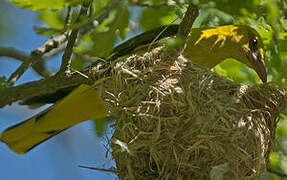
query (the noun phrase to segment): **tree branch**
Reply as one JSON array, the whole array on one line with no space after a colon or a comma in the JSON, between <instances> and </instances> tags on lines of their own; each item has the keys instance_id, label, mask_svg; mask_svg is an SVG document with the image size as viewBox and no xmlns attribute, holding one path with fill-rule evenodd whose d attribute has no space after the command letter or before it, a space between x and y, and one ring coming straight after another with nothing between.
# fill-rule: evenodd
<instances>
[{"instance_id":1,"label":"tree branch","mask_svg":"<svg viewBox=\"0 0 287 180\"><path fill-rule=\"evenodd\" d=\"M54 76L44 79L37 81L31 82L17 86L18 87L11 87L0 91L0 107L7 105L19 100L31 97L37 95L50 93L63 88L81 84L84 83L88 84L92 84L94 81L92 77L94 76L94 70L88 70L84 72L85 77L81 74L76 72L72 73L70 77L68 77L63 73L59 73ZM24 64L26 62L32 63L36 61L30 59L31 57L24 54L14 49L8 48L9 52L4 48L0 49L0 55L2 50L3 56L8 56L23 60ZM115 1L105 12L95 21L99 24L93 23L89 23L82 27L80 33L87 33L89 29L91 29L97 26L108 16L109 12L117 6L119 2ZM36 56L35 54L42 56L48 54L52 51L55 51L55 49L51 48L51 51L45 51L47 50L45 45L50 44L48 43L44 45L37 49L42 51L33 51L32 55ZM58 36L59 37L55 38L63 43L65 38L59 38L65 36ZM185 29L190 29L191 23L186 23L188 26L185 25ZM190 18L192 22L196 18L195 16L192 18ZM184 36L189 33L183 33L183 37ZM84 29L86 28L89 24L90 28ZM69 48L70 54L72 48ZM53 43L53 40L49 41ZM190 11L188 9L187 13ZM87 78L87 76L91 78Z\"/></svg>"},{"instance_id":2,"label":"tree branch","mask_svg":"<svg viewBox=\"0 0 287 180\"><path fill-rule=\"evenodd\" d=\"M183 38L187 38L189 34L193 24L195 20L199 14L198 6L190 4L186 12L182 21L179 26L178 35Z\"/></svg>"},{"instance_id":3,"label":"tree branch","mask_svg":"<svg viewBox=\"0 0 287 180\"><path fill-rule=\"evenodd\" d=\"M73 48L75 43L78 36L79 30L79 28L74 28L69 36L69 37L68 41L67 46L62 57L62 61L60 69L59 73L60 72L70 72L71 56L72 58ZM84 1L84 2L81 8L80 12L76 21L76 23L78 23L82 20L84 16L87 16L87 12L91 4L91 1Z\"/></svg>"},{"instance_id":4,"label":"tree branch","mask_svg":"<svg viewBox=\"0 0 287 180\"><path fill-rule=\"evenodd\" d=\"M32 61L32 57L21 51L11 47L0 47L0 56L4 56L16 59L22 61L22 63ZM47 77L51 75L51 73L49 71L45 70L44 66L41 65L43 64L37 63L32 65L33 69L39 74L44 77ZM36 60L39 61L39 59L43 61L43 60L45 57L40 57Z\"/></svg>"},{"instance_id":5,"label":"tree branch","mask_svg":"<svg viewBox=\"0 0 287 180\"><path fill-rule=\"evenodd\" d=\"M189 5L182 21L179 25L179 29L177 33L177 37L181 38L179 39L187 40L191 29L193 24L195 20L199 14L198 6L190 4ZM180 55L184 50L186 46L186 42L179 47L175 53L174 55L174 51L171 55L176 56Z\"/></svg>"},{"instance_id":6,"label":"tree branch","mask_svg":"<svg viewBox=\"0 0 287 180\"><path fill-rule=\"evenodd\" d=\"M94 170L105 172L108 172L116 174L119 172L117 170L112 168L110 169L99 168L86 166L80 165L78 165L78 167L83 168Z\"/></svg>"},{"instance_id":7,"label":"tree branch","mask_svg":"<svg viewBox=\"0 0 287 180\"><path fill-rule=\"evenodd\" d=\"M14 48L8 47L0 47L0 56L4 56L9 57L16 59L17 59L23 62L17 69L8 79L8 85L13 85L17 80L27 69L27 68L37 59L32 56L29 56L23 52ZM32 67L36 70L35 71L44 76L48 76L50 74L46 71L44 71L42 67L37 65L36 65ZM41 60L41 58L38 58L37 61Z\"/></svg>"},{"instance_id":8,"label":"tree branch","mask_svg":"<svg viewBox=\"0 0 287 180\"><path fill-rule=\"evenodd\" d=\"M52 76L46 79L42 79L38 81L29 82L18 86L12 87L7 88L1 91L0 92L0 107L4 107L5 105L10 104L19 100L35 96L36 95L46 94L54 92L58 89L69 87L74 85L78 85L84 83L88 84L92 84L93 82L92 78L87 78L86 76L90 77L93 75L89 71L85 71L84 77L81 73L75 72L71 73L69 77L62 73L63 74L58 74L54 76Z\"/></svg>"},{"instance_id":9,"label":"tree branch","mask_svg":"<svg viewBox=\"0 0 287 180\"><path fill-rule=\"evenodd\" d=\"M65 25L66 29L70 26L72 18L73 10L71 6L69 6L67 11L67 15L65 21Z\"/></svg>"},{"instance_id":10,"label":"tree branch","mask_svg":"<svg viewBox=\"0 0 287 180\"><path fill-rule=\"evenodd\" d=\"M15 58L23 62L12 75L8 79L8 86L12 86L30 66L39 74L44 77L49 77L52 73L46 70L44 65L44 61L49 58L64 50L67 45L68 33L66 32L58 36L54 36L47 40L42 46L31 52L29 56L22 52L18 50L12 48L4 47L0 47L0 56L5 56ZM90 20L89 22L78 28L81 36L89 32L103 22L103 20L107 18L112 10L116 8L119 4L120 0L119 1L115 1L111 3L111 4L102 15L100 15L98 19ZM68 10L67 19L66 17L66 22L70 22L67 20L70 19L71 11L72 10Z\"/></svg>"},{"instance_id":11,"label":"tree branch","mask_svg":"<svg viewBox=\"0 0 287 180\"><path fill-rule=\"evenodd\" d=\"M4 47L0 46L0 57L3 56L4 56L12 58L17 59L23 62L28 61L30 61L30 57L28 55L21 51L11 47Z\"/></svg>"}]
</instances>

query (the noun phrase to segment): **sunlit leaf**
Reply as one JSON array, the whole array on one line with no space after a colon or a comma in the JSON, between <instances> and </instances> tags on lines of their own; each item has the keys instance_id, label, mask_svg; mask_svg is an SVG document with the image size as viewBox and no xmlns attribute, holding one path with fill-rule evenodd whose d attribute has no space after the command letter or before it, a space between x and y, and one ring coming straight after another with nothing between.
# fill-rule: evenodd
<instances>
[{"instance_id":1,"label":"sunlit leaf","mask_svg":"<svg viewBox=\"0 0 287 180\"><path fill-rule=\"evenodd\" d=\"M106 125L108 121L108 118L104 117L106 118L103 118L95 119L94 122L96 130L97 135L100 136L104 134Z\"/></svg>"},{"instance_id":2,"label":"sunlit leaf","mask_svg":"<svg viewBox=\"0 0 287 180\"><path fill-rule=\"evenodd\" d=\"M239 83L253 84L255 82L259 82L259 78L256 74L254 70L251 69L245 65L233 59L227 59L215 67L215 72L216 72L223 76L227 77L227 78Z\"/></svg>"},{"instance_id":3,"label":"sunlit leaf","mask_svg":"<svg viewBox=\"0 0 287 180\"><path fill-rule=\"evenodd\" d=\"M287 120L280 120L280 121L277 128L277 134L281 136L287 136Z\"/></svg>"},{"instance_id":4,"label":"sunlit leaf","mask_svg":"<svg viewBox=\"0 0 287 180\"><path fill-rule=\"evenodd\" d=\"M160 44L164 44L166 49L166 50L170 51L168 50L172 50L176 48L181 46L184 42L185 41L181 38L177 37L178 38L170 38L164 39L160 41Z\"/></svg>"},{"instance_id":5,"label":"sunlit leaf","mask_svg":"<svg viewBox=\"0 0 287 180\"><path fill-rule=\"evenodd\" d=\"M149 9L143 9L142 16L140 20L140 23L142 27L146 30L152 29L164 24L171 24L175 22L178 18L177 15L176 15L173 7L163 7L159 9L153 9L147 8Z\"/></svg>"},{"instance_id":6,"label":"sunlit leaf","mask_svg":"<svg viewBox=\"0 0 287 180\"><path fill-rule=\"evenodd\" d=\"M92 37L94 44L91 51L89 51L89 54L93 56L103 57L107 57L112 50L115 42L117 41L118 37L124 38L127 32L127 28L129 20L129 10L124 6L122 6L116 10L113 15L112 14L113 18L108 24L106 24L103 32L98 32L93 34Z\"/></svg>"},{"instance_id":7,"label":"sunlit leaf","mask_svg":"<svg viewBox=\"0 0 287 180\"><path fill-rule=\"evenodd\" d=\"M280 165L279 165L281 157L280 156L278 153L279 152L272 152L269 157L269 165L273 170L280 171Z\"/></svg>"},{"instance_id":8,"label":"sunlit leaf","mask_svg":"<svg viewBox=\"0 0 287 180\"><path fill-rule=\"evenodd\" d=\"M59 10L66 6L73 6L81 3L84 0L13 0L13 2L14 4L19 6L23 8L26 8L34 10L42 10L46 9Z\"/></svg>"},{"instance_id":9,"label":"sunlit leaf","mask_svg":"<svg viewBox=\"0 0 287 180\"><path fill-rule=\"evenodd\" d=\"M232 0L232 4L230 1L224 0L211 0L213 1L207 0L201 0L200 2L201 4L206 3L206 4L211 3L218 9L227 13L235 15L240 15L242 10L245 10L250 12L255 11L259 10L255 8L257 4L258 6L259 4L259 2L258 1L246 0Z\"/></svg>"},{"instance_id":10,"label":"sunlit leaf","mask_svg":"<svg viewBox=\"0 0 287 180\"><path fill-rule=\"evenodd\" d=\"M94 0L91 7L92 7L92 10L93 14L98 15L98 13L112 0Z\"/></svg>"},{"instance_id":11,"label":"sunlit leaf","mask_svg":"<svg viewBox=\"0 0 287 180\"><path fill-rule=\"evenodd\" d=\"M279 14L278 11L279 13L278 8L276 2L272 0L265 0L265 7L266 7L268 11L267 18L267 22L270 22L268 23L272 25L276 24L276 21L278 21Z\"/></svg>"},{"instance_id":12,"label":"sunlit leaf","mask_svg":"<svg viewBox=\"0 0 287 180\"><path fill-rule=\"evenodd\" d=\"M51 28L60 29L64 28L64 24L60 17L60 16L58 11L44 10L46 11L42 11L39 17L44 23L44 26L47 27Z\"/></svg>"}]
</instances>

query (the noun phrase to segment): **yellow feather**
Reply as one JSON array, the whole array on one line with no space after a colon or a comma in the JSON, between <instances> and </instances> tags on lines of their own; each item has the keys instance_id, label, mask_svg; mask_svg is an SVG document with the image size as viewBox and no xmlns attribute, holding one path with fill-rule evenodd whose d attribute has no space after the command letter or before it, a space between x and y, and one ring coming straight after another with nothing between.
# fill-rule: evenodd
<instances>
[{"instance_id":1,"label":"yellow feather","mask_svg":"<svg viewBox=\"0 0 287 180\"><path fill-rule=\"evenodd\" d=\"M1 141L5 142L9 147L11 149L17 153L22 154L27 152L40 143L68 128L83 121L91 119L102 118L106 116L108 112L102 100L94 89L87 85L81 85L66 97L47 110L21 123L7 129L1 134ZM250 52L249 44L250 38L254 38L258 40L258 49L262 59L264 58L263 44L258 33L253 29L247 26L238 26L230 25L204 29L192 29L192 33L187 42L186 48L183 54L185 57L198 64L205 67L211 68L213 67L225 59L232 57L241 62L251 66L250 61L247 56ZM137 43L136 37L133 41L128 41L128 43ZM265 70L262 65L261 69L257 69L258 72ZM264 71L262 76L264 80ZM126 49L122 45L121 48ZM140 37L143 38L142 34Z\"/></svg>"},{"instance_id":2,"label":"yellow feather","mask_svg":"<svg viewBox=\"0 0 287 180\"><path fill-rule=\"evenodd\" d=\"M21 123L11 127L5 130L1 135L1 141L5 142L14 152L21 154L25 153L35 146L51 137L72 126L86 120L93 119L102 118L106 116L108 112L103 101L99 96L97 92L90 86L83 84L77 88L71 93L66 97L47 110Z\"/></svg>"},{"instance_id":3,"label":"yellow feather","mask_svg":"<svg viewBox=\"0 0 287 180\"><path fill-rule=\"evenodd\" d=\"M258 39L260 55L264 58L264 54L263 45L262 41L259 35L255 30L248 26L242 26L229 25L227 26L220 26L212 28L200 29L192 29L192 33L187 42L187 46L183 54L187 58L193 62L202 66L206 67L211 68L215 66L224 60L228 58L233 58L251 67L249 60L245 57L249 50L248 44L251 37L255 36L254 37Z\"/></svg>"}]
</instances>

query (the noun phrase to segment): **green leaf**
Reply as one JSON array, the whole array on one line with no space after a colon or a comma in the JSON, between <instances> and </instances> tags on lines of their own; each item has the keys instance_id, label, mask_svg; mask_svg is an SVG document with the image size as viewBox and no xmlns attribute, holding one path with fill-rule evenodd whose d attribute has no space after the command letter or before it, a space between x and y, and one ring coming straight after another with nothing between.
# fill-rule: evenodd
<instances>
[{"instance_id":1,"label":"green leaf","mask_svg":"<svg viewBox=\"0 0 287 180\"><path fill-rule=\"evenodd\" d=\"M39 19L43 22L43 27L34 27L34 29L38 34L47 35L51 35L60 34L64 33L65 29L64 30L65 23L64 25L63 14L67 15L65 14L67 13L62 13L65 11L61 11L43 10L45 11L41 11L39 15Z\"/></svg>"},{"instance_id":2,"label":"green leaf","mask_svg":"<svg viewBox=\"0 0 287 180\"><path fill-rule=\"evenodd\" d=\"M79 44L78 45L74 47L74 52L77 54L85 54L88 50L92 49L93 45L93 42L91 38L90 34L87 34L83 36Z\"/></svg>"},{"instance_id":3,"label":"green leaf","mask_svg":"<svg viewBox=\"0 0 287 180\"><path fill-rule=\"evenodd\" d=\"M220 10L232 15L241 15L242 11L244 10L250 12L254 12L258 10L257 8L258 8L259 3L258 1L246 0L232 0L232 2L227 0L211 0L213 1L207 0L201 0L200 2L202 6L204 4L205 6L208 5L211 7L216 7L216 9Z\"/></svg>"},{"instance_id":4,"label":"green leaf","mask_svg":"<svg viewBox=\"0 0 287 180\"><path fill-rule=\"evenodd\" d=\"M278 20L279 16L278 9L276 2L272 0L265 0L265 6L267 9L268 14L267 15L267 22L272 25L275 25L279 19Z\"/></svg>"},{"instance_id":5,"label":"green leaf","mask_svg":"<svg viewBox=\"0 0 287 180\"><path fill-rule=\"evenodd\" d=\"M280 148L281 148L284 155L286 156L287 154L287 136L283 136L285 135L281 136L280 135L280 139L279 137L277 141L279 142Z\"/></svg>"},{"instance_id":6,"label":"green leaf","mask_svg":"<svg viewBox=\"0 0 287 180\"><path fill-rule=\"evenodd\" d=\"M172 24L177 18L177 16L175 12L173 7L163 7L159 9L153 9L147 8L149 9L143 9L142 16L140 20L140 23L144 30L147 30L155 28L161 25L168 24Z\"/></svg>"},{"instance_id":7,"label":"green leaf","mask_svg":"<svg viewBox=\"0 0 287 180\"><path fill-rule=\"evenodd\" d=\"M179 47L184 43L184 40L182 38L178 37L174 38L169 38L160 40L160 44L164 44L167 51L169 51Z\"/></svg>"},{"instance_id":8,"label":"green leaf","mask_svg":"<svg viewBox=\"0 0 287 180\"><path fill-rule=\"evenodd\" d=\"M282 119L284 120L280 120L277 128L277 134L280 136L287 136L287 119Z\"/></svg>"},{"instance_id":9,"label":"green leaf","mask_svg":"<svg viewBox=\"0 0 287 180\"><path fill-rule=\"evenodd\" d=\"M74 6L80 4L84 0L13 0L13 3L16 5L21 6L19 7L35 10L41 10L48 9L55 10L59 10L66 6Z\"/></svg>"},{"instance_id":10,"label":"green leaf","mask_svg":"<svg viewBox=\"0 0 287 180\"><path fill-rule=\"evenodd\" d=\"M106 117L103 118L95 119L94 122L96 128L96 132L98 136L99 136L103 135L105 131L105 127L108 121L108 118Z\"/></svg>"},{"instance_id":11,"label":"green leaf","mask_svg":"<svg viewBox=\"0 0 287 180\"><path fill-rule=\"evenodd\" d=\"M98 15L98 14L103 8L107 6L107 4L112 0L94 0L91 7L92 8L92 12L94 15Z\"/></svg>"},{"instance_id":12,"label":"green leaf","mask_svg":"<svg viewBox=\"0 0 287 180\"><path fill-rule=\"evenodd\" d=\"M61 20L60 15L58 11L44 10L46 11L42 11L39 17L45 24L43 25L46 27L57 29L63 29L64 27L64 23L62 19Z\"/></svg>"},{"instance_id":13,"label":"green leaf","mask_svg":"<svg viewBox=\"0 0 287 180\"><path fill-rule=\"evenodd\" d=\"M84 64L88 61L86 61L83 59L76 57L75 56L71 62L71 68L74 70L78 70L79 71L83 70L84 66Z\"/></svg>"},{"instance_id":14,"label":"green leaf","mask_svg":"<svg viewBox=\"0 0 287 180\"><path fill-rule=\"evenodd\" d=\"M279 39L278 42L278 46L280 53L285 52L287 53L287 33L281 33L282 37L283 35L282 39Z\"/></svg>"},{"instance_id":15,"label":"green leaf","mask_svg":"<svg viewBox=\"0 0 287 180\"><path fill-rule=\"evenodd\" d=\"M255 71L243 64L233 59L227 59L221 63L214 68L214 71L220 75L227 77L227 78L239 83L244 83L242 82L249 84L254 84L254 82L259 82L259 77L257 76Z\"/></svg>"},{"instance_id":16,"label":"green leaf","mask_svg":"<svg viewBox=\"0 0 287 180\"><path fill-rule=\"evenodd\" d=\"M4 76L0 76L0 91L6 88L6 77Z\"/></svg>"},{"instance_id":17,"label":"green leaf","mask_svg":"<svg viewBox=\"0 0 287 180\"><path fill-rule=\"evenodd\" d=\"M183 19L184 16L187 9L187 7L185 6L176 6L175 5L174 10L177 16L181 19Z\"/></svg>"},{"instance_id":18,"label":"green leaf","mask_svg":"<svg viewBox=\"0 0 287 180\"><path fill-rule=\"evenodd\" d=\"M112 18L108 19L109 22L107 23L102 24L99 28L100 30L104 30L105 31L94 33L92 35L92 40L94 44L92 48L93 49L88 52L89 55L100 57L106 57L109 55L113 48L114 44L117 40L119 35L123 40L127 32L127 28L129 20L129 10L124 6L120 6L117 10L113 12L111 16Z\"/></svg>"},{"instance_id":19,"label":"green leaf","mask_svg":"<svg viewBox=\"0 0 287 180\"><path fill-rule=\"evenodd\" d=\"M271 152L270 156L269 157L269 166L273 168L271 169L277 170L275 171L280 171L280 165L279 165L281 157L280 156L278 152Z\"/></svg>"}]
</instances>

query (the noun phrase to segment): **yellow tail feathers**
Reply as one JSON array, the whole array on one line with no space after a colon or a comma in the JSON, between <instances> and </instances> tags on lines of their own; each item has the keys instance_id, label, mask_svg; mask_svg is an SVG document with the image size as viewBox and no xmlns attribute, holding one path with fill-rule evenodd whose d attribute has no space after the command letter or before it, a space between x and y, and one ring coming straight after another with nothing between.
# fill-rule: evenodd
<instances>
[{"instance_id":1,"label":"yellow tail feathers","mask_svg":"<svg viewBox=\"0 0 287 180\"><path fill-rule=\"evenodd\" d=\"M101 118L105 117L107 114L107 109L103 101L99 96L97 92L90 86L86 85L81 85L66 97L62 100L56 103L55 105L48 109L25 121L15 125L5 130L1 135L1 141L7 144L10 149L19 154L23 154L27 152L42 142L50 138L64 130L74 125L87 120Z\"/></svg>"}]
</instances>

